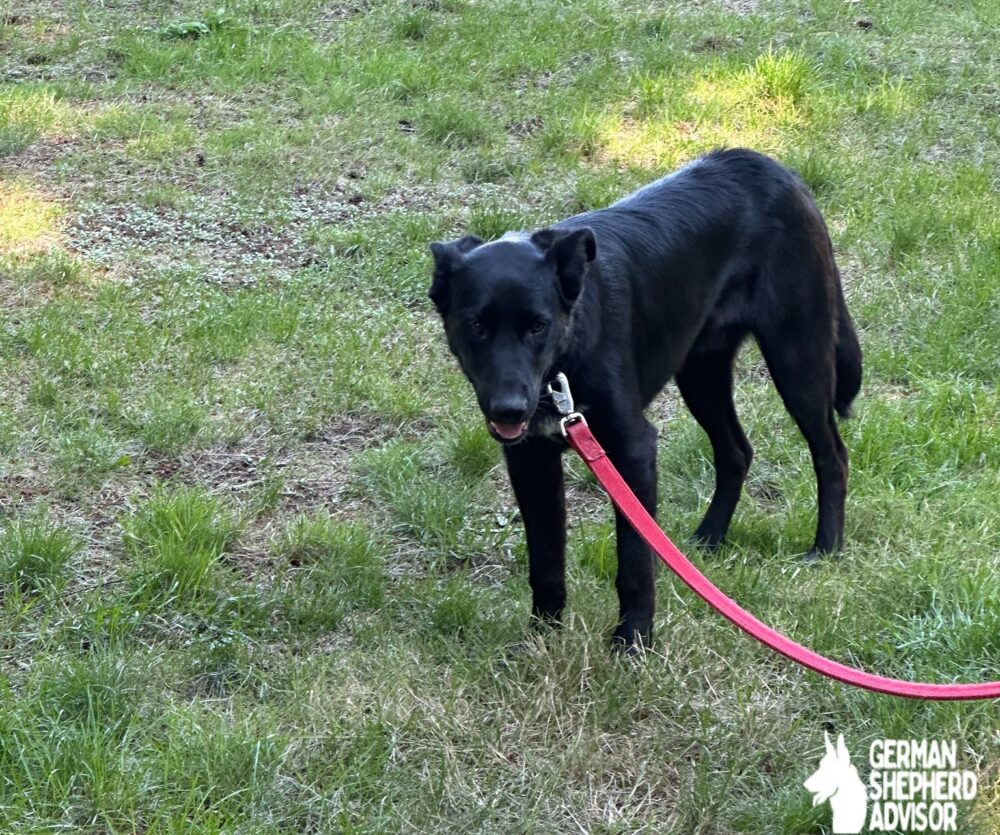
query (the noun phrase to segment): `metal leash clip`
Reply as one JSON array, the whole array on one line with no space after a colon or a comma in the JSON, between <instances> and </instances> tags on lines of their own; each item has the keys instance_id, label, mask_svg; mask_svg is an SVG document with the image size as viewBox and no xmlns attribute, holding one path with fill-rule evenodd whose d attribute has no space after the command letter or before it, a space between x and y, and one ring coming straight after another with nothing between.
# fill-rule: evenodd
<instances>
[{"instance_id":1,"label":"metal leash clip","mask_svg":"<svg viewBox=\"0 0 1000 835\"><path fill-rule=\"evenodd\" d=\"M579 412L575 410L575 405L567 378L561 371L556 376L555 380L547 385L546 392L550 397L555 407L561 416L560 427L563 436L567 437L567 426L580 422L586 423L584 416Z\"/></svg>"}]
</instances>

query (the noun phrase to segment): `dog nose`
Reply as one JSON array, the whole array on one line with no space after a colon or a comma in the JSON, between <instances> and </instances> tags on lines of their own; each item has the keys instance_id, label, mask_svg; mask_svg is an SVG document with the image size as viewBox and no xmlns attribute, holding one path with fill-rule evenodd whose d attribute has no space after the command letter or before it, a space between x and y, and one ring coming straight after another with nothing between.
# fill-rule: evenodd
<instances>
[{"instance_id":1,"label":"dog nose","mask_svg":"<svg viewBox=\"0 0 1000 835\"><path fill-rule=\"evenodd\" d=\"M528 402L525 396L508 396L491 401L490 418L497 423L504 424L520 424L527 418Z\"/></svg>"}]
</instances>

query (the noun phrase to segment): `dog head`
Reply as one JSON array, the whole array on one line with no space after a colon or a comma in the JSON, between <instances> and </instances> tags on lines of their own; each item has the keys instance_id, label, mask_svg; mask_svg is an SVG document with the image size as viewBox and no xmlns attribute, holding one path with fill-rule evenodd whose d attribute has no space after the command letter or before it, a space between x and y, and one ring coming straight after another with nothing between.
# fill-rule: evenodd
<instances>
[{"instance_id":1,"label":"dog head","mask_svg":"<svg viewBox=\"0 0 1000 835\"><path fill-rule=\"evenodd\" d=\"M442 318L449 346L472 385L492 436L503 443L515 443L525 436L539 400L541 389L567 343L572 309L583 292L588 268L596 256L596 241L590 228L569 231L545 229L526 235L509 235L488 244L471 235L449 243L430 244L435 264L429 295Z\"/></svg>"}]
</instances>

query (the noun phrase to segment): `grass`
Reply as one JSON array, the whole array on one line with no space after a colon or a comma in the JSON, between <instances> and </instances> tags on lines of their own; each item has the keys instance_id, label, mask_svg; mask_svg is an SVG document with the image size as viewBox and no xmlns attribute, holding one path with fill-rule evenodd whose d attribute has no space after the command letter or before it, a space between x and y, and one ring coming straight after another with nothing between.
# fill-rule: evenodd
<instances>
[{"instance_id":1,"label":"grass","mask_svg":"<svg viewBox=\"0 0 1000 835\"><path fill-rule=\"evenodd\" d=\"M958 739L962 766L978 773L979 798L959 813L964 832L988 834L1000 829L1000 749L993 705L912 703L845 689L790 666L737 634L666 576L660 576L656 649L637 665L609 655L615 561L610 510L577 464L570 464L570 618L559 634L530 633L524 537L501 464L426 301L430 241L464 233L492 237L602 205L714 146L748 144L796 167L816 193L830 228L866 356L866 380L853 420L841 425L852 460L845 559L807 571L796 559L813 535L815 492L811 461L751 347L738 360L737 405L757 455L725 550L693 557L722 588L766 621L819 651L892 675L938 681L1000 679L1000 425L1000 244L994 4L899 1L888 4L677 2L290 2L109 4L0 1L0 308L0 831L118 833L537 832L826 833L830 811L813 807L801 784L819 759L824 728L843 732L853 753L877 736ZM660 431L660 516L669 535L682 542L695 527L714 485L709 444L670 388L649 412Z\"/></svg>"},{"instance_id":2,"label":"grass","mask_svg":"<svg viewBox=\"0 0 1000 835\"><path fill-rule=\"evenodd\" d=\"M38 592L51 587L57 588L69 573L71 561L80 549L79 541L71 532L53 525L43 518L22 517L8 523L0 535L0 578L7 588L30 592Z\"/></svg>"},{"instance_id":3,"label":"grass","mask_svg":"<svg viewBox=\"0 0 1000 835\"><path fill-rule=\"evenodd\" d=\"M196 488L179 488L172 490L160 489L135 513L122 523L124 544L135 564L137 593L147 596L164 595L171 603L197 597L213 588L213 576L220 559L237 532L236 522L220 501Z\"/></svg>"}]
</instances>

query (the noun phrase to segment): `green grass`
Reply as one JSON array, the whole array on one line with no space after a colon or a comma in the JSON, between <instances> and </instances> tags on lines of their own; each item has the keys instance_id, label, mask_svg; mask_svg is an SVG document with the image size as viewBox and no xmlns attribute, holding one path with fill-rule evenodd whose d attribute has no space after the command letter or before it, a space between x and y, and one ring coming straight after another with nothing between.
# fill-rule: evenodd
<instances>
[{"instance_id":1,"label":"green grass","mask_svg":"<svg viewBox=\"0 0 1000 835\"><path fill-rule=\"evenodd\" d=\"M39 517L23 517L8 522L0 531L0 581L8 588L37 593L47 588L57 587L69 574L71 561L80 549L80 542L72 533Z\"/></svg>"},{"instance_id":2,"label":"green grass","mask_svg":"<svg viewBox=\"0 0 1000 835\"><path fill-rule=\"evenodd\" d=\"M213 590L215 576L220 559L237 532L237 522L220 501L198 489L181 487L172 490L160 489L143 505L123 522L123 542L134 563L136 592L145 597L164 597L171 603L197 598Z\"/></svg>"},{"instance_id":3,"label":"green grass","mask_svg":"<svg viewBox=\"0 0 1000 835\"><path fill-rule=\"evenodd\" d=\"M820 651L892 675L938 681L1000 679L1000 394L1000 222L995 3L728 2L293 2L286 0L128 4L0 2L0 251L0 832L183 833L386 832L827 833L829 809L812 807L801 783L818 761L824 727L843 732L853 753L878 736L954 738L981 782L978 800L961 814L962 831L986 835L1000 829L1000 749L993 705L912 703L845 689L791 666L740 636L667 576L660 577L656 648L639 664L611 656L606 645L615 611L613 522L605 501L577 464L570 465L569 618L563 631L539 636L528 630L527 568L522 529L501 463L427 301L430 241L470 232L488 238L603 205L716 145L751 145L794 166L815 192L830 227L866 358L865 387L843 432L852 460L845 558L808 571L797 560L814 532L815 482L807 451L750 348L738 360L737 405L757 455L725 549L693 557L721 587L767 622ZM714 486L710 446L671 389L650 411L660 431L660 519L679 543L694 529Z\"/></svg>"}]
</instances>

